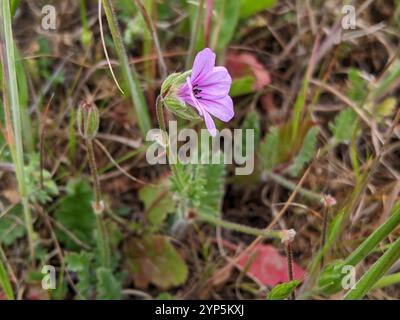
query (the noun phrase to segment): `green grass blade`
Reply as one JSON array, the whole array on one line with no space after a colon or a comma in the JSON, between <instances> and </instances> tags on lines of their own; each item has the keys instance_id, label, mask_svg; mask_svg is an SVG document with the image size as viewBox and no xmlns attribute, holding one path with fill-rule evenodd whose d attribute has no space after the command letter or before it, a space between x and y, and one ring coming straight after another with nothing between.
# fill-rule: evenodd
<instances>
[{"instance_id":1,"label":"green grass blade","mask_svg":"<svg viewBox=\"0 0 400 320\"><path fill-rule=\"evenodd\" d=\"M17 10L20 3L20 0L11 0L11 15L14 16L16 11Z\"/></svg>"},{"instance_id":2,"label":"green grass blade","mask_svg":"<svg viewBox=\"0 0 400 320\"><path fill-rule=\"evenodd\" d=\"M9 144L15 168L19 191L22 200L25 222L28 234L29 245L31 253L32 261L34 260L34 245L33 240L34 236L33 231L32 219L28 201L28 193L24 167L24 155L23 144L22 123L18 87L16 67L15 50L12 28L12 21L9 1L3 1L1 6L2 36L2 43L4 50L2 59L3 65L4 108L10 108L12 115L12 123L14 138L14 142Z\"/></svg>"},{"instance_id":3,"label":"green grass blade","mask_svg":"<svg viewBox=\"0 0 400 320\"><path fill-rule=\"evenodd\" d=\"M6 267L4 264L2 259L0 255L0 287L4 292L8 300L13 300L15 299L13 291L8 275ZM2 251L1 247L0 250Z\"/></svg>"},{"instance_id":4,"label":"green grass blade","mask_svg":"<svg viewBox=\"0 0 400 320\"><path fill-rule=\"evenodd\" d=\"M132 102L135 108L137 119L142 135L145 137L147 133L151 128L151 123L147 104L143 92L142 92L135 68L130 66L119 28L111 0L102 0L103 5L109 26L117 53L124 79L128 87Z\"/></svg>"},{"instance_id":5,"label":"green grass blade","mask_svg":"<svg viewBox=\"0 0 400 320\"><path fill-rule=\"evenodd\" d=\"M386 287L400 283L400 272L392 274L383 277L374 285L373 289L377 289Z\"/></svg>"},{"instance_id":6,"label":"green grass blade","mask_svg":"<svg viewBox=\"0 0 400 320\"><path fill-rule=\"evenodd\" d=\"M398 238L389 248L372 266L361 278L356 284L354 289L350 291L345 295L344 300L355 300L362 299L374 286L385 274L390 268L400 257L400 238Z\"/></svg>"},{"instance_id":7,"label":"green grass blade","mask_svg":"<svg viewBox=\"0 0 400 320\"><path fill-rule=\"evenodd\" d=\"M398 203L393 210L393 212L389 218L377 229L364 241L360 244L356 250L345 260L345 265L351 265L355 266L373 251L375 247L391 233L400 223L400 203Z\"/></svg>"}]
</instances>

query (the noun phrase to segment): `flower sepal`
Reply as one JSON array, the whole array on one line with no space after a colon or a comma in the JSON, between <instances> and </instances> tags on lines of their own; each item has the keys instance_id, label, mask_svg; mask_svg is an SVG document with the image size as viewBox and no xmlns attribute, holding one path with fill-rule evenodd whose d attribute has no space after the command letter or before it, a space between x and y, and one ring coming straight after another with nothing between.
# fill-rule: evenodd
<instances>
[{"instance_id":1,"label":"flower sepal","mask_svg":"<svg viewBox=\"0 0 400 320\"><path fill-rule=\"evenodd\" d=\"M198 120L202 118L198 115L198 114L194 108L188 105L183 101L178 98L171 96L167 96L167 97L163 99L164 106L171 112L177 116L184 119L189 120Z\"/></svg>"},{"instance_id":2,"label":"flower sepal","mask_svg":"<svg viewBox=\"0 0 400 320\"><path fill-rule=\"evenodd\" d=\"M191 71L192 70L181 73L174 73L168 76L164 81L161 87L161 96L165 98L166 97L172 95L174 95L180 86L185 83L187 77L190 77L191 73Z\"/></svg>"}]
</instances>

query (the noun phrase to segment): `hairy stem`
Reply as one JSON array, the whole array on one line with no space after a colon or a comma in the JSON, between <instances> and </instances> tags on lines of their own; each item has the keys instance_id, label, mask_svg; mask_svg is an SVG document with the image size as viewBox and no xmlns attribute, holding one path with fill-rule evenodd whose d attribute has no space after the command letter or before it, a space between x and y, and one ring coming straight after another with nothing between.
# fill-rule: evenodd
<instances>
[{"instance_id":1,"label":"hairy stem","mask_svg":"<svg viewBox=\"0 0 400 320\"><path fill-rule=\"evenodd\" d=\"M157 99L156 106L156 111L159 127L163 133L167 134L166 126L165 122L163 106L163 101L161 96L160 95ZM179 186L182 187L182 185L180 175L175 165L169 162L169 165L173 174L176 179ZM169 141L166 141L166 152L168 160L170 160L170 154Z\"/></svg>"},{"instance_id":2,"label":"hairy stem","mask_svg":"<svg viewBox=\"0 0 400 320\"><path fill-rule=\"evenodd\" d=\"M93 139L86 139L87 150L90 169L92 175L93 183L95 198L93 207L95 212L97 227L99 235L100 248L102 261L102 265L105 267L110 267L110 252L106 228L104 223L103 218L104 205L101 199L101 191L96 162L95 159L93 144Z\"/></svg>"},{"instance_id":3,"label":"hairy stem","mask_svg":"<svg viewBox=\"0 0 400 320\"><path fill-rule=\"evenodd\" d=\"M259 236L264 238L277 239L281 238L281 231L272 231L260 229L255 228L235 223L227 221L211 215L201 215L197 218L202 221L231 230L255 236Z\"/></svg>"},{"instance_id":4,"label":"hairy stem","mask_svg":"<svg viewBox=\"0 0 400 320\"><path fill-rule=\"evenodd\" d=\"M286 244L286 254L287 258L288 276L288 282L293 281L293 257L292 246L291 242L288 241ZM295 300L295 291L292 291L291 296L291 300Z\"/></svg>"}]
</instances>

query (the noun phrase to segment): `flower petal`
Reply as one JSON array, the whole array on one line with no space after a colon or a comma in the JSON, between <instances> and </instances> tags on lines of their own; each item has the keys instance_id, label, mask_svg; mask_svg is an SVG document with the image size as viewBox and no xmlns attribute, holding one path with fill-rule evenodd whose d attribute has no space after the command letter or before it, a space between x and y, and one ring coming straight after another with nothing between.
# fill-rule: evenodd
<instances>
[{"instance_id":1,"label":"flower petal","mask_svg":"<svg viewBox=\"0 0 400 320\"><path fill-rule=\"evenodd\" d=\"M203 109L201 105L199 104L198 99L196 99L193 93L193 89L189 76L186 80L186 84L188 89L188 95L184 97L183 98L186 103L196 108L200 116L204 115L203 114Z\"/></svg>"},{"instance_id":2,"label":"flower petal","mask_svg":"<svg viewBox=\"0 0 400 320\"><path fill-rule=\"evenodd\" d=\"M205 123L208 130L211 136L215 137L217 133L215 124L211 116L205 111L204 114Z\"/></svg>"},{"instance_id":3,"label":"flower petal","mask_svg":"<svg viewBox=\"0 0 400 320\"><path fill-rule=\"evenodd\" d=\"M213 68L212 72L205 75L200 78L197 83L199 88L203 91L201 91L200 96L204 99L216 99L221 98L225 96L229 93L232 81L232 79L225 67L220 66Z\"/></svg>"},{"instance_id":4,"label":"flower petal","mask_svg":"<svg viewBox=\"0 0 400 320\"><path fill-rule=\"evenodd\" d=\"M206 111L203 113L209 113L215 117L225 122L226 122L230 121L233 117L234 115L233 102L230 96L226 95L226 96L220 99L215 100L211 100L203 99L197 101L201 104L202 109Z\"/></svg>"},{"instance_id":5,"label":"flower petal","mask_svg":"<svg viewBox=\"0 0 400 320\"><path fill-rule=\"evenodd\" d=\"M215 61L216 57L215 53L210 49L209 48L205 48L196 55L192 69L191 80L192 84L196 84L196 81L201 77L211 72L215 65Z\"/></svg>"},{"instance_id":6,"label":"flower petal","mask_svg":"<svg viewBox=\"0 0 400 320\"><path fill-rule=\"evenodd\" d=\"M185 100L185 98L191 95L191 91L192 91L189 87L187 83L186 82L181 86L180 86L176 93L177 93L177 97L178 96Z\"/></svg>"}]
</instances>

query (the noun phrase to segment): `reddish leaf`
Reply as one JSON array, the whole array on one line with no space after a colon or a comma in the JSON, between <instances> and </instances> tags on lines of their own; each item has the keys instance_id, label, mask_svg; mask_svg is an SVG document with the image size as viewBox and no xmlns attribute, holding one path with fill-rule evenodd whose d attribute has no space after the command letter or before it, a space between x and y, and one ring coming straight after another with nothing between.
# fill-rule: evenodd
<instances>
[{"instance_id":1,"label":"reddish leaf","mask_svg":"<svg viewBox=\"0 0 400 320\"><path fill-rule=\"evenodd\" d=\"M246 76L254 76L255 80L254 85L254 90L258 90L263 88L271 83L271 78L269 73L267 69L258 61L254 55L247 53L229 53L227 59L227 67L230 73L234 79L240 78Z\"/></svg>"},{"instance_id":2,"label":"reddish leaf","mask_svg":"<svg viewBox=\"0 0 400 320\"><path fill-rule=\"evenodd\" d=\"M288 280L287 262L286 257L279 254L276 248L270 245L259 244L249 255L244 256L238 263L239 268L243 270L247 267L247 275L261 283L268 286L274 286L280 283L287 282ZM297 264L293 262L293 273L294 279L302 280L306 272ZM246 266L249 262L249 257L252 261L250 267Z\"/></svg>"}]
</instances>

